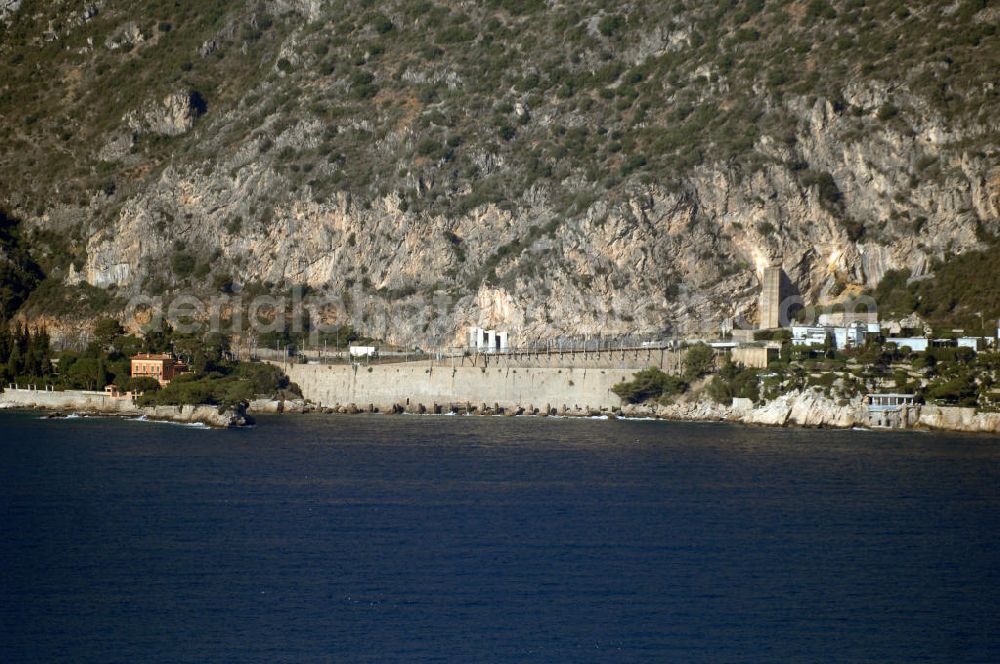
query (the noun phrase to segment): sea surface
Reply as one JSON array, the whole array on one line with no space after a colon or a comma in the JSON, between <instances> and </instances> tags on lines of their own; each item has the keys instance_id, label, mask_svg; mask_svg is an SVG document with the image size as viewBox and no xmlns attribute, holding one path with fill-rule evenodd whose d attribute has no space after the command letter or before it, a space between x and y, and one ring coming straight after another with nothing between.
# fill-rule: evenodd
<instances>
[{"instance_id":1,"label":"sea surface","mask_svg":"<svg viewBox=\"0 0 1000 664\"><path fill-rule=\"evenodd\" d=\"M222 431L110 418L43 419L36 413L1 412L0 417L0 662L387 662L391 661L518 662L999 662L1000 658L1000 439L976 436L768 429L681 423L423 416L261 416L255 429Z\"/></svg>"}]
</instances>

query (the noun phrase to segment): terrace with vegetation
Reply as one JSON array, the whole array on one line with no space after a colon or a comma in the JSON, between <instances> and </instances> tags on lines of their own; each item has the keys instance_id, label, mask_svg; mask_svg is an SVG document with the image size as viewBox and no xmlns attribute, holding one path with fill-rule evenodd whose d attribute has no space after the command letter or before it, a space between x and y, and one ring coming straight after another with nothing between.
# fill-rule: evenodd
<instances>
[{"instance_id":1,"label":"terrace with vegetation","mask_svg":"<svg viewBox=\"0 0 1000 664\"><path fill-rule=\"evenodd\" d=\"M691 401L706 397L720 404L730 405L734 398L745 398L757 403L764 403L789 392L815 389L842 406L857 397L876 392L914 393L916 402L947 406L973 407L981 411L997 412L1000 408L1000 349L992 348L979 352L963 347L930 348L922 352L914 352L906 346L900 347L889 340L872 340L860 347L842 350L819 346L794 346L787 340L783 343L779 359L771 362L766 369L753 369L735 365L727 360L717 367L712 349L703 344L690 347L685 354L683 375L670 375L656 368L649 368L635 374L632 380L617 384L613 389L625 402L669 405L679 399Z\"/></svg>"}]
</instances>

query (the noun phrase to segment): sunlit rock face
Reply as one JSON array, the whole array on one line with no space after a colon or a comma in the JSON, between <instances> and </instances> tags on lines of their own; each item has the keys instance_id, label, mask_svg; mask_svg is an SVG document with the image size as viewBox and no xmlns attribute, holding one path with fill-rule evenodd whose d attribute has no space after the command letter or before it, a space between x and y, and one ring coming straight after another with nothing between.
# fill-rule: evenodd
<instances>
[{"instance_id":1,"label":"sunlit rock face","mask_svg":"<svg viewBox=\"0 0 1000 664\"><path fill-rule=\"evenodd\" d=\"M194 10L150 19L113 0L63 7L56 2L28 18L15 0L0 0L0 17L14 26L0 45L2 117L13 116L14 100L39 99L38 108L0 139L0 204L21 218L52 279L110 290L121 303L133 295L218 294L220 284L254 285L275 292L299 286L341 301L340 320L385 340L419 344L460 343L470 325L510 331L514 343L560 336L705 334L732 320L755 321L761 273L780 264L793 294L807 303L830 303L874 286L892 269L925 278L936 260L978 248L1000 228L1000 187L994 81L977 79L998 39L987 29L997 12L930 8L882 24L864 15L889 3L830 3L832 14L794 6L713 14L711 34L698 6L673 10L660 2L629 3L616 14L581 3L514 9L450 3L437 18L414 14L405 2L378 3L378 11L309 1L230 2L209 18ZM915 21L941 49L942 58L854 51L855 25L875 25L883 42L921 39ZM40 45L54 43L46 68L55 86L33 77ZM795 66L782 65L783 34L795 38ZM980 42L951 43L960 20ZM898 81L879 74L897 63Z\"/></svg>"}]
</instances>

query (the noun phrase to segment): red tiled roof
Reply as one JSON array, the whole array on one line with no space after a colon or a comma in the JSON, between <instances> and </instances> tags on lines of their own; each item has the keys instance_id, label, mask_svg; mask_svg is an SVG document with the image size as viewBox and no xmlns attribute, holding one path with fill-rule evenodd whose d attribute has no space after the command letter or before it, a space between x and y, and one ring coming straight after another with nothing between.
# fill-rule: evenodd
<instances>
[{"instance_id":1,"label":"red tiled roof","mask_svg":"<svg viewBox=\"0 0 1000 664\"><path fill-rule=\"evenodd\" d=\"M172 355L167 353L165 354L159 354L141 353L131 357L132 360L172 360L174 359Z\"/></svg>"}]
</instances>

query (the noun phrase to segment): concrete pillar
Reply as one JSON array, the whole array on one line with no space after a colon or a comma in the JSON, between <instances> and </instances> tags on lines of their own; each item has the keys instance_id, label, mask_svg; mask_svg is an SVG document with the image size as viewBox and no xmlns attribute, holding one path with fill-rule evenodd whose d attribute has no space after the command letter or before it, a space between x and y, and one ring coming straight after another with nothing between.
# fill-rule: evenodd
<instances>
[{"instance_id":1,"label":"concrete pillar","mask_svg":"<svg viewBox=\"0 0 1000 664\"><path fill-rule=\"evenodd\" d=\"M760 316L759 325L760 329L776 328L780 326L781 286L782 268L776 266L765 268L762 280L762 287L759 304L759 312Z\"/></svg>"}]
</instances>

